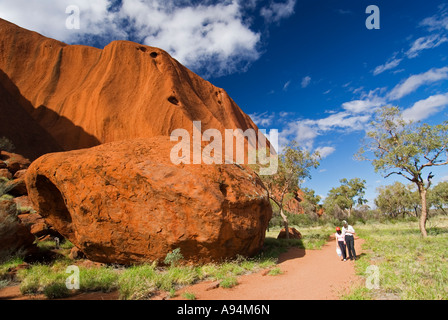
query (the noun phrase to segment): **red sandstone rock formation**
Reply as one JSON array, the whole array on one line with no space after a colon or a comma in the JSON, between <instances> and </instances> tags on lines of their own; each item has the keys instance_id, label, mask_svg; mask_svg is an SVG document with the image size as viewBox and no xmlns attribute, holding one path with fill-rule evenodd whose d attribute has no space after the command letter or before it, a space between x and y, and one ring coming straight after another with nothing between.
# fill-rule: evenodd
<instances>
[{"instance_id":1,"label":"red sandstone rock formation","mask_svg":"<svg viewBox=\"0 0 448 320\"><path fill-rule=\"evenodd\" d=\"M258 176L248 167L237 165L173 165L170 160L170 152L174 144L167 136L110 143L89 149L44 155L32 163L27 172L26 179L30 199L36 209L50 224L84 253L92 261L127 264L156 260L163 261L167 253L179 247L185 259L205 262L233 257L238 254L250 256L258 253L264 242L265 232L272 213L266 193Z\"/></svg>"},{"instance_id":2,"label":"red sandstone rock formation","mask_svg":"<svg viewBox=\"0 0 448 320\"><path fill-rule=\"evenodd\" d=\"M104 143L128 139L170 135L174 129L183 128L192 133L192 121L202 121L202 131L211 128L220 130L257 128L252 121L223 90L214 86L183 66L163 50L127 41L114 41L102 49L79 45L69 45L21 28L0 18L0 96L8 97L8 106L0 105L0 109L7 109L14 119L5 135L14 142L18 149L26 149L33 160L36 154L41 155L58 149L69 150L90 147ZM28 130L30 117L36 121L33 127L34 132L43 129L52 136L46 143L30 143L30 135L19 135L21 130ZM0 113L0 128L9 119Z\"/></svg>"}]
</instances>

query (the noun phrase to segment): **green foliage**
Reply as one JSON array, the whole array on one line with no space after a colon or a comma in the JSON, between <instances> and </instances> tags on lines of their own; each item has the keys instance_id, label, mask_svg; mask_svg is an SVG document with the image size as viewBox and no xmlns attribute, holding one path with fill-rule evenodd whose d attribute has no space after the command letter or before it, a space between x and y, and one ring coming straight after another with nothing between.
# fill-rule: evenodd
<instances>
[{"instance_id":1,"label":"green foliage","mask_svg":"<svg viewBox=\"0 0 448 320\"><path fill-rule=\"evenodd\" d=\"M183 292L183 297L188 300L196 300L196 295L193 293L189 292L185 292L184 294Z\"/></svg>"},{"instance_id":2,"label":"green foliage","mask_svg":"<svg viewBox=\"0 0 448 320\"><path fill-rule=\"evenodd\" d=\"M346 212L349 218L355 205L363 205L368 201L364 198L366 186L366 181L359 178L355 178L348 180L344 178L340 180L341 185L339 187L335 187L330 190L325 200L324 205L326 212L331 214L340 218L340 214L336 214L338 209Z\"/></svg>"},{"instance_id":3,"label":"green foliage","mask_svg":"<svg viewBox=\"0 0 448 320\"><path fill-rule=\"evenodd\" d=\"M109 292L113 291L117 289L117 283L119 276L113 269L109 267L95 268L90 268L80 267L79 273L80 281L80 290L83 292L92 292L94 291Z\"/></svg>"},{"instance_id":4,"label":"green foliage","mask_svg":"<svg viewBox=\"0 0 448 320\"><path fill-rule=\"evenodd\" d=\"M20 290L23 294L35 294L42 293L47 294L53 297L59 292L64 292L60 289L63 284L65 287L65 281L68 275L65 272L66 264L65 266L61 263L57 263L52 266L40 264L33 265L30 269L19 270L18 276L21 281Z\"/></svg>"},{"instance_id":5,"label":"green foliage","mask_svg":"<svg viewBox=\"0 0 448 320\"><path fill-rule=\"evenodd\" d=\"M389 297L405 300L448 300L448 254L446 248L448 241L448 217L440 216L429 220L428 233L432 236L422 240L420 233L409 221L394 219L395 223L375 223L357 227L357 234L366 241L363 247L363 254L356 264L357 273L367 278L367 267L373 264L379 268L380 282L380 289L367 290L364 286L353 291L346 299L382 299Z\"/></svg>"},{"instance_id":6,"label":"green foliage","mask_svg":"<svg viewBox=\"0 0 448 320\"><path fill-rule=\"evenodd\" d=\"M283 213L283 206L290 196L299 190L300 183L304 180L311 178L311 168L316 168L320 165L319 160L321 156L317 153L312 154L308 151L301 148L296 141L293 141L284 148L283 153L278 156L278 169L276 174L263 176L261 178L266 189L269 197L279 208L279 212L284 222L285 227L289 226L287 218Z\"/></svg>"},{"instance_id":7,"label":"green foliage","mask_svg":"<svg viewBox=\"0 0 448 320\"><path fill-rule=\"evenodd\" d=\"M364 142L364 147L359 150L357 155L358 159L371 161L374 167L376 172L382 172L387 175L394 174L402 175L412 182L414 178L419 182L423 183L422 173L423 169L435 165L446 164L446 159L441 159L444 155L443 151L447 149L448 141L448 123L446 120L443 124L433 126L426 124L404 120L398 107L383 107L377 112L374 120L371 124L372 128L367 134L367 141ZM366 152L373 152L374 158L370 159L365 156ZM390 170L398 170L391 173Z\"/></svg>"},{"instance_id":8,"label":"green foliage","mask_svg":"<svg viewBox=\"0 0 448 320\"><path fill-rule=\"evenodd\" d=\"M180 251L180 248L177 248L170 252L165 256L164 262L166 265L175 266L183 259L183 256Z\"/></svg>"},{"instance_id":9,"label":"green foliage","mask_svg":"<svg viewBox=\"0 0 448 320\"><path fill-rule=\"evenodd\" d=\"M377 111L371 125L371 130L367 132L365 142L356 155L357 159L371 161L376 172L380 172L387 177L393 174L401 175L409 181L416 184L421 200L421 207L420 230L423 236L427 236L426 227L427 213L426 192L430 188L433 176L431 172L424 178L424 172L428 167L448 165L448 120L439 125L429 125L405 120L398 107L390 107L386 106ZM370 159L368 153L374 156Z\"/></svg>"},{"instance_id":10,"label":"green foliage","mask_svg":"<svg viewBox=\"0 0 448 320\"><path fill-rule=\"evenodd\" d=\"M283 274L283 271L279 268L278 267L276 268L271 269L268 273L268 275L273 276L275 276Z\"/></svg>"},{"instance_id":11,"label":"green foliage","mask_svg":"<svg viewBox=\"0 0 448 320\"><path fill-rule=\"evenodd\" d=\"M23 257L19 256L12 256L14 257L10 257L4 261L0 264L0 280L9 280L9 270L10 270L16 267L24 262L24 261Z\"/></svg>"},{"instance_id":12,"label":"green foliage","mask_svg":"<svg viewBox=\"0 0 448 320\"><path fill-rule=\"evenodd\" d=\"M155 265L144 265L142 266L133 266L126 269L119 275L118 283L120 299L125 300L141 300L150 298L156 290L156 282L157 274Z\"/></svg>"},{"instance_id":13,"label":"green foliage","mask_svg":"<svg viewBox=\"0 0 448 320\"><path fill-rule=\"evenodd\" d=\"M234 276L227 276L219 283L220 287L225 288L231 288L237 285L238 285L238 281L236 277Z\"/></svg>"},{"instance_id":14,"label":"green foliage","mask_svg":"<svg viewBox=\"0 0 448 320\"><path fill-rule=\"evenodd\" d=\"M320 208L319 204L322 198L318 195L316 195L314 190L308 188L304 188L300 190L302 191L304 196L304 200L300 204L303 209L305 214L311 215L318 212L319 208Z\"/></svg>"},{"instance_id":15,"label":"green foliage","mask_svg":"<svg viewBox=\"0 0 448 320\"><path fill-rule=\"evenodd\" d=\"M441 182L435 186L430 190L428 199L430 204L431 205L435 207L436 209L441 211L445 214L447 214L448 202L448 181L444 181L446 182Z\"/></svg>"},{"instance_id":16,"label":"green foliage","mask_svg":"<svg viewBox=\"0 0 448 320\"><path fill-rule=\"evenodd\" d=\"M293 141L285 147L283 153L279 155L278 167L278 171L275 175L263 176L262 178L268 190L271 199L281 206L284 196L289 193L297 191L302 180L311 178L310 169L319 167L319 156L317 153L313 154L306 150L300 148L297 142Z\"/></svg>"},{"instance_id":17,"label":"green foliage","mask_svg":"<svg viewBox=\"0 0 448 320\"><path fill-rule=\"evenodd\" d=\"M407 186L399 182L395 182L394 184L377 188L378 195L375 200L375 204L382 214L386 214L396 218L399 215L405 216L406 215L416 215L417 210L420 204L420 200L417 192L412 190L412 185Z\"/></svg>"},{"instance_id":18,"label":"green foliage","mask_svg":"<svg viewBox=\"0 0 448 320\"><path fill-rule=\"evenodd\" d=\"M67 297L70 295L70 291L66 286L65 282L54 282L44 287L43 292L46 297L50 299L58 299Z\"/></svg>"}]
</instances>

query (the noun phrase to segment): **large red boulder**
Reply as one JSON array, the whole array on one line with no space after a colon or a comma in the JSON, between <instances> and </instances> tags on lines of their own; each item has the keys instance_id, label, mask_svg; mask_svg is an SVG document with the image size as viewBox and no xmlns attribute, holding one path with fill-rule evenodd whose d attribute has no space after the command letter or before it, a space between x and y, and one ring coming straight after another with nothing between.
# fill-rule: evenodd
<instances>
[{"instance_id":1,"label":"large red boulder","mask_svg":"<svg viewBox=\"0 0 448 320\"><path fill-rule=\"evenodd\" d=\"M301 234L297 229L288 227L289 239L302 239L302 235ZM287 234L285 228L282 228L277 238L278 239L284 239L288 238L286 236Z\"/></svg>"},{"instance_id":2,"label":"large red boulder","mask_svg":"<svg viewBox=\"0 0 448 320\"><path fill-rule=\"evenodd\" d=\"M168 253L179 247L186 260L198 262L216 261L241 255L250 256L257 254L263 245L266 229L273 212L260 178L248 167L234 164L218 165L174 165L170 160L170 153L174 143L167 137L151 138L115 142L88 149L45 155L33 162L27 172L26 179L29 197L38 213L52 226L86 255L88 259L98 262L128 264L157 260L162 261Z\"/></svg>"}]
</instances>

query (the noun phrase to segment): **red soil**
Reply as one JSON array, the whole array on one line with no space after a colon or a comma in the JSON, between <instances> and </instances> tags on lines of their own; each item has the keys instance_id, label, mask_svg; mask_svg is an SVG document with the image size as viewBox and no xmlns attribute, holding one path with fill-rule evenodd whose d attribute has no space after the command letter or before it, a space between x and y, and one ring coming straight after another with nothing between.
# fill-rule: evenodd
<instances>
[{"instance_id":1,"label":"red soil","mask_svg":"<svg viewBox=\"0 0 448 320\"><path fill-rule=\"evenodd\" d=\"M220 287L210 290L214 283L208 281L184 288L177 293L177 299L184 299L182 295L185 292L194 293L197 300L338 300L341 295L348 293L351 286L361 279L355 275L354 262L349 260L343 263L337 255L334 241L330 241L320 250L307 250L294 248L281 255L277 266L282 270L283 274L275 276L266 275L265 271L239 277L237 286L228 290ZM361 246L364 240L355 238L355 247L357 255L361 255Z\"/></svg>"},{"instance_id":2,"label":"red soil","mask_svg":"<svg viewBox=\"0 0 448 320\"><path fill-rule=\"evenodd\" d=\"M306 250L293 248L279 257L278 267L282 270L283 274L275 276L266 275L265 271L239 277L237 286L228 290L220 287L211 289L216 284L210 281L202 282L192 286L186 287L178 291L175 300L182 300L184 292L194 293L197 300L338 300L344 294L348 293L351 286L361 281L360 277L355 275L354 262L349 260L343 263L336 254L334 241L330 241L320 250ZM44 295L32 296L21 296L18 286L0 289L0 300L13 300L46 299ZM118 292L110 293L88 293L67 298L71 300L118 300ZM363 239L355 239L355 247L358 257L362 252L361 247Z\"/></svg>"}]
</instances>

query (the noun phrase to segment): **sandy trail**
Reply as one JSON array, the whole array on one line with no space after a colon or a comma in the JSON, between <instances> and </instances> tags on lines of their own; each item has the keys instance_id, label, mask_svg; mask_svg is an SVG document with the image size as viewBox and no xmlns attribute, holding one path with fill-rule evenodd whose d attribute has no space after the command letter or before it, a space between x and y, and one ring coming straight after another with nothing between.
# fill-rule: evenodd
<instances>
[{"instance_id":1,"label":"sandy trail","mask_svg":"<svg viewBox=\"0 0 448 320\"><path fill-rule=\"evenodd\" d=\"M335 248L335 240L326 243L321 250L308 250L293 248L279 257L278 267L282 270L283 274L275 276L262 275L266 272L260 272L248 275L240 276L236 287L229 289L219 287L210 290L214 283L209 281L190 286L178 291L176 299L184 299L182 294L185 292L194 293L197 300L338 300L342 294L348 293L351 286L355 283L361 281L360 277L355 275L354 261L348 260L344 262L337 256ZM363 239L355 238L355 249L358 256L362 253L361 248Z\"/></svg>"},{"instance_id":2,"label":"sandy trail","mask_svg":"<svg viewBox=\"0 0 448 320\"><path fill-rule=\"evenodd\" d=\"M292 248L287 252L280 255L277 267L281 269L283 274L275 276L265 275L265 271L238 277L238 286L228 289L219 287L209 290L217 284L211 281L207 281L186 287L178 291L175 300L182 300L184 292L194 293L197 300L338 300L342 294L349 292L349 288L355 283L361 281L360 277L356 276L353 261L342 262L335 252L335 244L334 240L326 243L321 250L308 250ZM20 293L19 286L14 286L0 289L0 300L46 300L45 295L25 296ZM62 300L118 300L118 292L110 293L84 293ZM362 253L361 248L363 240L355 238L355 248L358 256ZM154 297L159 300L162 297Z\"/></svg>"}]
</instances>

